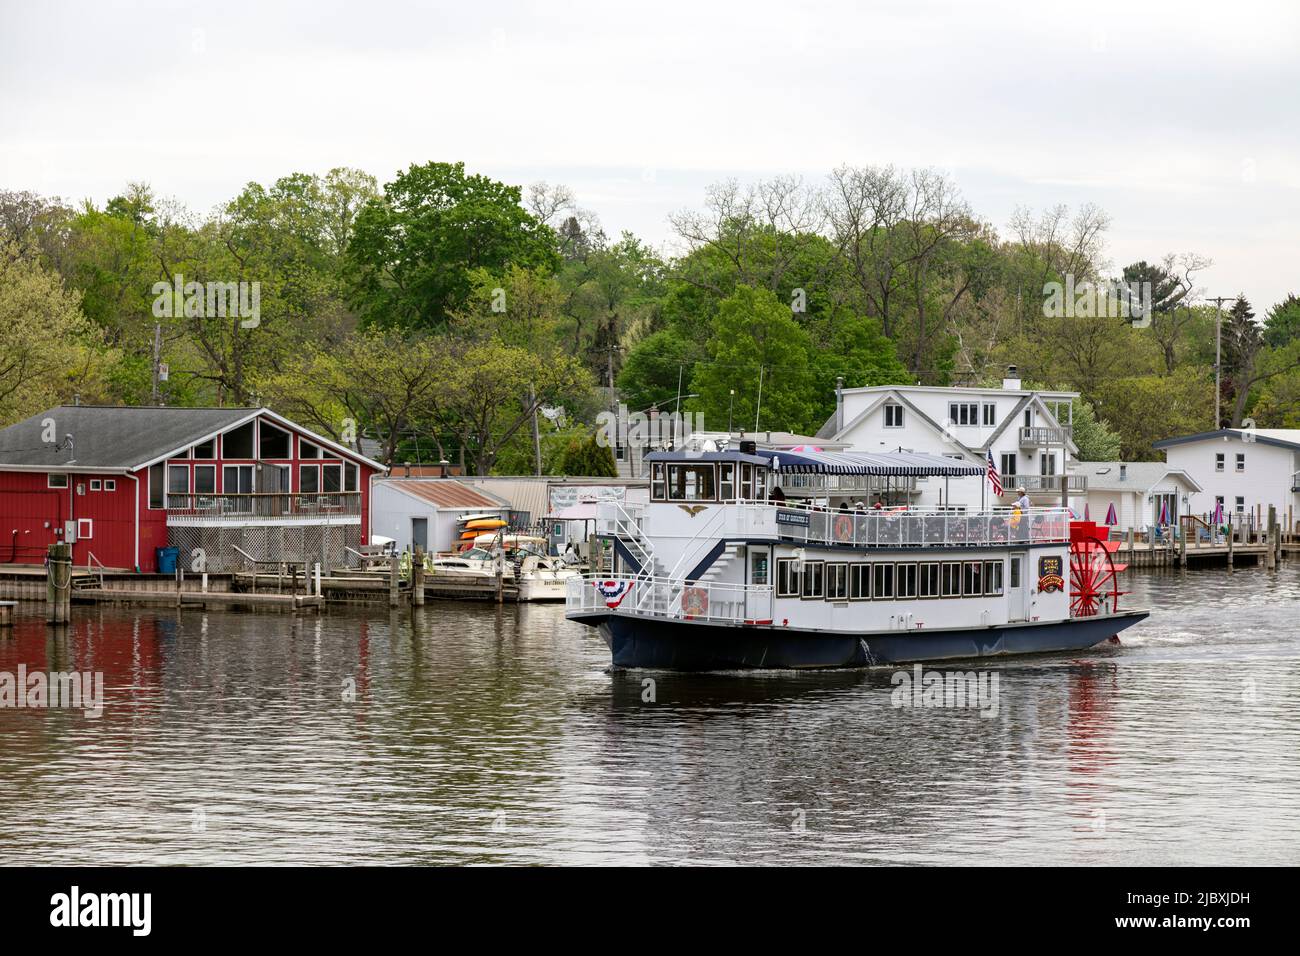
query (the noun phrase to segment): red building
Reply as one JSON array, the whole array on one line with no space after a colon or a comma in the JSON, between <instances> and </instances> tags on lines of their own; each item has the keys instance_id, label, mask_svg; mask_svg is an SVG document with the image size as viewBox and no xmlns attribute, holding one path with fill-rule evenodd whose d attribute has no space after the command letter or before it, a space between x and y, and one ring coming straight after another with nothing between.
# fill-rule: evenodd
<instances>
[{"instance_id":1,"label":"red building","mask_svg":"<svg viewBox=\"0 0 1300 956\"><path fill-rule=\"evenodd\" d=\"M371 481L385 470L381 464L308 430L267 409L58 406L0 431L0 563L42 563L50 543L73 538L73 563L156 572L156 548L176 546L186 567L193 567L199 551L207 570L228 570L252 560L342 563L346 550L369 542Z\"/></svg>"}]
</instances>

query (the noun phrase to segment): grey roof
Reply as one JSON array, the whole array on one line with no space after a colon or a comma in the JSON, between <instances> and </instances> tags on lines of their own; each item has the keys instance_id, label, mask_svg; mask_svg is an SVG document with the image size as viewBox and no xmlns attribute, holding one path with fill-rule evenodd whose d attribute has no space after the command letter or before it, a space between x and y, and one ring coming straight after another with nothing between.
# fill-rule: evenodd
<instances>
[{"instance_id":1,"label":"grey roof","mask_svg":"<svg viewBox=\"0 0 1300 956\"><path fill-rule=\"evenodd\" d=\"M228 427L256 413L257 409L237 408L129 407L63 405L44 411L0 431L0 467L131 470ZM48 420L52 420L56 442L45 441Z\"/></svg>"},{"instance_id":2,"label":"grey roof","mask_svg":"<svg viewBox=\"0 0 1300 956\"><path fill-rule=\"evenodd\" d=\"M1166 462L1081 462L1071 463L1070 473L1087 477L1089 491L1128 491L1142 493L1157 485L1169 474L1176 475L1194 491L1200 491L1201 487L1185 470L1170 467ZM1120 478L1121 464L1125 470L1125 479Z\"/></svg>"},{"instance_id":3,"label":"grey roof","mask_svg":"<svg viewBox=\"0 0 1300 956\"><path fill-rule=\"evenodd\" d=\"M1280 447L1300 449L1300 429L1246 429L1224 428L1217 430L1160 440L1153 443L1153 447L1160 449L1217 438L1232 438Z\"/></svg>"}]
</instances>

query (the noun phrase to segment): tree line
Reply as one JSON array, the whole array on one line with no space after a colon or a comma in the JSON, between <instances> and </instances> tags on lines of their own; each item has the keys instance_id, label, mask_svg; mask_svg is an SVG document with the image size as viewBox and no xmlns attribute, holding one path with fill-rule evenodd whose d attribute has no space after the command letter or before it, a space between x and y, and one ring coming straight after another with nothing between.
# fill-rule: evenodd
<instances>
[{"instance_id":1,"label":"tree line","mask_svg":"<svg viewBox=\"0 0 1300 956\"><path fill-rule=\"evenodd\" d=\"M698 206L671 216L672 254L624 232L614 239L563 185L506 185L452 163L429 162L400 171L386 184L355 168L286 175L269 185L253 184L203 216L137 182L101 207L18 191L0 191L0 424L63 401L139 404L266 404L340 441L373 440L385 462L452 460L477 473L612 471L612 458L590 440L596 415L621 399L632 410L698 411L709 427L815 433L833 411L835 388L886 384L993 385L1012 363L1032 385L1082 392L1075 437L1085 459L1151 457L1154 440L1213 426L1216 315L1196 281L1211 262L1196 253L1162 253L1115 270L1104 256L1110 217L1096 206L1019 209L1001 230L976 215L950 178L933 170L842 166L814 185L793 176L713 185ZM1300 428L1300 301L1292 294L1260 316L1243 296L1224 309L1221 368L1223 424ZM1107 283L1145 284L1151 308L1146 322L1100 309L1045 309L1045 287L1054 282L1085 290ZM172 288L258 282L257 320L181 301Z\"/></svg>"}]
</instances>

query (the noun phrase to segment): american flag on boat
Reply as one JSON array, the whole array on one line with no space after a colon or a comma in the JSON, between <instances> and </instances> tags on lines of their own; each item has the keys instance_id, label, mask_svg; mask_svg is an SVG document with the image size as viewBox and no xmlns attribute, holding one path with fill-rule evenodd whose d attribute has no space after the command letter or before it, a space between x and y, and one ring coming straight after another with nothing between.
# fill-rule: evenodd
<instances>
[{"instance_id":1,"label":"american flag on boat","mask_svg":"<svg viewBox=\"0 0 1300 956\"><path fill-rule=\"evenodd\" d=\"M992 486L993 494L1000 497L1003 493L1003 485L999 474L995 466L991 450L987 450L987 476Z\"/></svg>"}]
</instances>

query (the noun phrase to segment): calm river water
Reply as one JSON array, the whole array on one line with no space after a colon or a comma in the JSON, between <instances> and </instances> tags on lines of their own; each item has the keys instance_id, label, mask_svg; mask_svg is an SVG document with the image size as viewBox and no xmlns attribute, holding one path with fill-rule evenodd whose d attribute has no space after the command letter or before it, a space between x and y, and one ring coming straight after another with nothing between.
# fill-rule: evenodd
<instances>
[{"instance_id":1,"label":"calm river water","mask_svg":"<svg viewBox=\"0 0 1300 956\"><path fill-rule=\"evenodd\" d=\"M107 688L102 717L66 710L0 709L0 863L208 864L755 863L1300 863L1300 567L1272 574L1254 569L1137 574L1131 602L1157 608L1151 620L1124 633L1124 645L1080 654L976 665L999 674L999 712L891 706L891 668L847 672L697 675L606 673L608 652L593 631L567 622L558 606L431 605L418 612L338 612L321 616L77 607L71 634L48 639L42 619L27 617L0 639L0 674L39 669L103 671ZM654 678L654 702L644 701L646 676Z\"/></svg>"}]
</instances>

